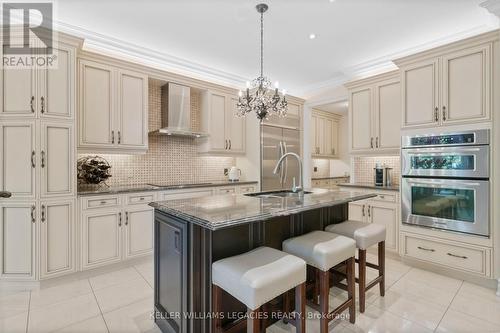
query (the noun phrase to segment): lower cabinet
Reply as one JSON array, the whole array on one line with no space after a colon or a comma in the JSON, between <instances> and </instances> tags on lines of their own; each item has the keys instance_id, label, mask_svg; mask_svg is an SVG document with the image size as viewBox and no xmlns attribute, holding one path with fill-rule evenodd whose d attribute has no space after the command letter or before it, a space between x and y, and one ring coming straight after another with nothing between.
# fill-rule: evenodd
<instances>
[{"instance_id":1,"label":"lower cabinet","mask_svg":"<svg viewBox=\"0 0 500 333\"><path fill-rule=\"evenodd\" d=\"M75 225L74 221L75 211L74 212L75 202L74 198L69 200L47 201L42 201L41 205L39 229L39 246L40 268L40 279L47 278L74 272L76 268L75 261Z\"/></svg>"},{"instance_id":2,"label":"lower cabinet","mask_svg":"<svg viewBox=\"0 0 500 333\"><path fill-rule=\"evenodd\" d=\"M384 225L386 229L386 248L393 251L397 251L398 247L398 231L399 219L398 210L399 203L395 194L378 193L378 196L372 199L353 202L349 203L349 220L364 222L369 223L374 223ZM368 193L369 191L364 191Z\"/></svg>"},{"instance_id":3,"label":"lower cabinet","mask_svg":"<svg viewBox=\"0 0 500 333\"><path fill-rule=\"evenodd\" d=\"M125 257L129 258L151 253L153 249L153 228L154 210L150 207L146 205L141 205L140 207L126 208L125 213Z\"/></svg>"},{"instance_id":4,"label":"lower cabinet","mask_svg":"<svg viewBox=\"0 0 500 333\"><path fill-rule=\"evenodd\" d=\"M2 279L23 280L36 280L36 254L35 250L36 246L36 221L37 207L36 202L0 202L0 238L2 246L0 248L0 263L1 267L0 276Z\"/></svg>"}]
</instances>

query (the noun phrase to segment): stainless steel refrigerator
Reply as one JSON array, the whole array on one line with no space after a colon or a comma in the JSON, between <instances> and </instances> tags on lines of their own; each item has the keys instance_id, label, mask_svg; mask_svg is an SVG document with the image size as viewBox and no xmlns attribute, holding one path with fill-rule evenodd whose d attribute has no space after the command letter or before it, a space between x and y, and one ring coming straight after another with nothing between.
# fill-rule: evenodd
<instances>
[{"instance_id":1,"label":"stainless steel refrigerator","mask_svg":"<svg viewBox=\"0 0 500 333\"><path fill-rule=\"evenodd\" d=\"M275 167L277 162L283 154L290 152L297 153L300 157L300 132L297 127L290 126L286 127L282 126L266 124L261 124L261 187L262 191L267 191L285 189L290 189L292 186L292 180L294 176L298 185L300 177L297 160L289 157L283 163L277 174L272 173Z\"/></svg>"}]
</instances>

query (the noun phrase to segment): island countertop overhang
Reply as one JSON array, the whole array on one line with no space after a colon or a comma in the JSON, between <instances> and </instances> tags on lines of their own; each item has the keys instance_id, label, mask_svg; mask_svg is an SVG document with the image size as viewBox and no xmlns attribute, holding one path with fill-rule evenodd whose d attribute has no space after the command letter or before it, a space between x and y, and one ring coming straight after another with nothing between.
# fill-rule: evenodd
<instances>
[{"instance_id":1,"label":"island countertop overhang","mask_svg":"<svg viewBox=\"0 0 500 333\"><path fill-rule=\"evenodd\" d=\"M351 202L375 197L377 194L363 193L346 190L336 190L312 189L310 194L305 194L303 198L293 197L280 198L272 197L252 197L241 194L210 196L195 198L153 202L149 204L157 210L213 231L238 225L267 220L275 217L293 215L306 211L335 206Z\"/></svg>"}]
</instances>

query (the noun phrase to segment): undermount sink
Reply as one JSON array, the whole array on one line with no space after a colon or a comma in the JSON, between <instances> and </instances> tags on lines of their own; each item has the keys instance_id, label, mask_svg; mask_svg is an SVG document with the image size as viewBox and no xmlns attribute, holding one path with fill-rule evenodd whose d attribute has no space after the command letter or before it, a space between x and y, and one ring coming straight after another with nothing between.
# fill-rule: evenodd
<instances>
[{"instance_id":1,"label":"undermount sink","mask_svg":"<svg viewBox=\"0 0 500 333\"><path fill-rule=\"evenodd\" d=\"M299 197L299 193L297 192L293 192L290 190L284 190L280 191L271 191L263 192L249 193L244 195L254 197L269 198L276 198L295 197ZM303 193L304 195L312 193L313 192L305 191Z\"/></svg>"}]
</instances>

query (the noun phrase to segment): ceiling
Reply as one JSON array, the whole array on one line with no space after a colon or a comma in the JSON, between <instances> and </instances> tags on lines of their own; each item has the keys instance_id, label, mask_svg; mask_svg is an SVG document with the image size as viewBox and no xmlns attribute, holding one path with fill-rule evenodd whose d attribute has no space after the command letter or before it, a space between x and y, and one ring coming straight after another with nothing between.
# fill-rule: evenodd
<instances>
[{"instance_id":1,"label":"ceiling","mask_svg":"<svg viewBox=\"0 0 500 333\"><path fill-rule=\"evenodd\" d=\"M296 95L306 97L308 93L323 87L336 84L374 69L382 70L391 64L387 60L499 27L498 19L479 6L482 0L334 0L267 0L270 8L265 15L265 74L273 81L279 80L281 87ZM58 0L55 19L66 29L86 37L88 47L118 53L123 52L127 55L150 60L176 71L187 73L192 72L195 76L236 86L244 86L244 82L257 76L259 67L259 17L253 6L260 1L240 0ZM315 39L308 38L311 33L317 34Z\"/></svg>"}]
</instances>

